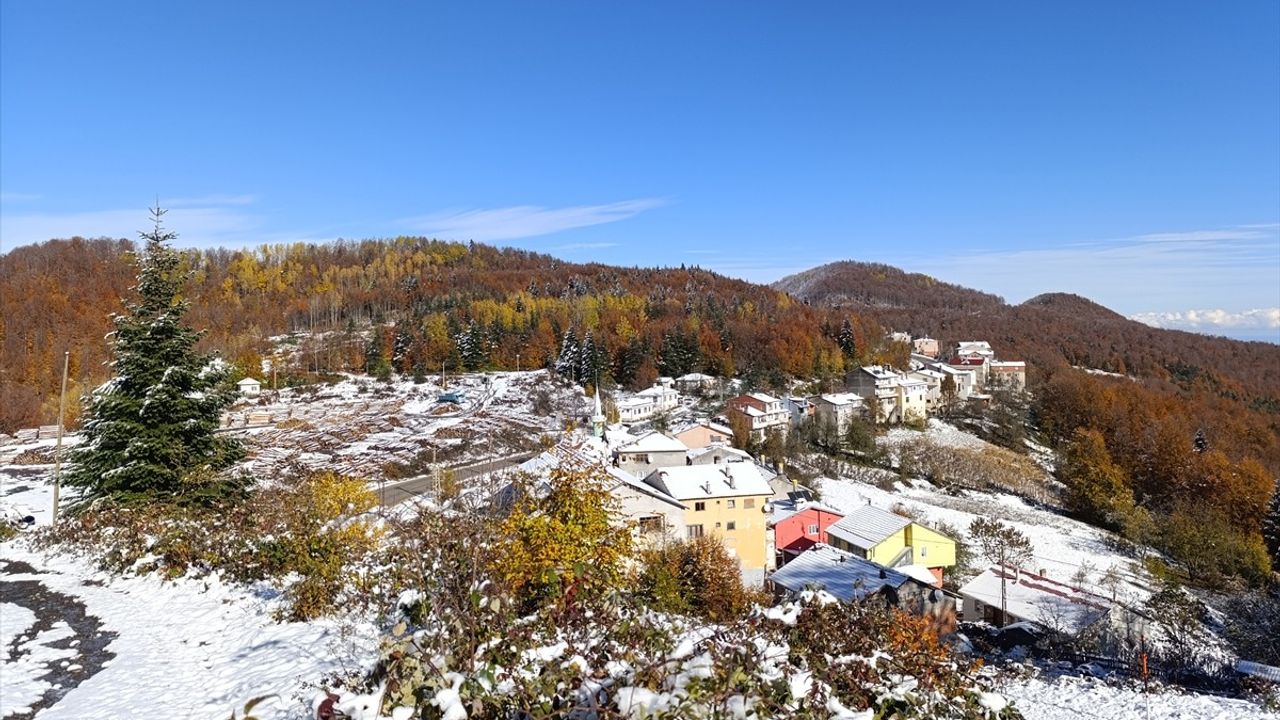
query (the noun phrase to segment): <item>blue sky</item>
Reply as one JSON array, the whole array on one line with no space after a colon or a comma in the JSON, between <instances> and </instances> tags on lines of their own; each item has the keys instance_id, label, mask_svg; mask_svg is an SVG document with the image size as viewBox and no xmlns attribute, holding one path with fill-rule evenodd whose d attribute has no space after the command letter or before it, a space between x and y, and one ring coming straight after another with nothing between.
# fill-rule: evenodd
<instances>
[{"instance_id":1,"label":"blue sky","mask_svg":"<svg viewBox=\"0 0 1280 720\"><path fill-rule=\"evenodd\" d=\"M67 235L133 236L157 194L185 243L206 246L420 234L524 247L572 259L632 265L697 264L761 282L838 258L881 261L1021 300L1046 291L1076 292L1153 323L1280 340L1280 2L1219 3L423 3L117 3L16 0L0 4L0 239L4 248Z\"/></svg>"}]
</instances>

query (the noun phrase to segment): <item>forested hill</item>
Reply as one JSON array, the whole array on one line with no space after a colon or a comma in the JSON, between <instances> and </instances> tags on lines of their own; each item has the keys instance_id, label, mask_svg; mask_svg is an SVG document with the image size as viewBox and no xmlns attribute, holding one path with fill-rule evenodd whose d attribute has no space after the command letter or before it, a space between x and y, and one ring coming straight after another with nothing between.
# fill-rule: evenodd
<instances>
[{"instance_id":1,"label":"forested hill","mask_svg":"<svg viewBox=\"0 0 1280 720\"><path fill-rule=\"evenodd\" d=\"M256 367L267 337L293 331L304 332L300 369L426 372L439 369L530 368L549 366L562 355L574 357L567 372L582 379L600 378L635 388L651 382L659 375L693 372L752 376L762 384L785 375L835 377L850 363L905 361L901 348L881 348L882 328L854 313L803 304L773 289L694 268L643 269L572 263L520 250L407 238L266 247L246 250L188 251L190 324L208 331L203 344L248 369ZM111 314L122 311L134 281L133 246L129 241L76 238L17 248L0 257L0 431L55 421L62 352L71 350L72 398L106 378Z\"/></svg>"},{"instance_id":2,"label":"forested hill","mask_svg":"<svg viewBox=\"0 0 1280 720\"><path fill-rule=\"evenodd\" d=\"M1003 359L1024 359L1043 371L1061 365L1079 366L1171 383L1185 390L1210 393L1268 413L1280 413L1280 346L1155 328L1138 323L1084 298L1062 293L1043 294L1018 305L1008 305L1002 298L880 264L835 262L778 280L773 287L816 306L837 307L868 316L893 329L937 338L945 347L961 339L984 339L990 341Z\"/></svg>"}]
</instances>

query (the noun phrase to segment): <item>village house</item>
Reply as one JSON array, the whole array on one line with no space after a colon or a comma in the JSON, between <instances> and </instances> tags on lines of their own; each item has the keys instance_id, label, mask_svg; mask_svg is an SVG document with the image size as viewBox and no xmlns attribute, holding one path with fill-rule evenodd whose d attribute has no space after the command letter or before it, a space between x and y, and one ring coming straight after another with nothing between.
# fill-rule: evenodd
<instances>
[{"instance_id":1,"label":"village house","mask_svg":"<svg viewBox=\"0 0 1280 720\"><path fill-rule=\"evenodd\" d=\"M818 543L828 544L827 529L844 517L843 513L821 503L812 501L808 490L799 490L788 493L787 499L772 501L769 522L773 532L776 564L779 568L801 553Z\"/></svg>"},{"instance_id":2,"label":"village house","mask_svg":"<svg viewBox=\"0 0 1280 720\"><path fill-rule=\"evenodd\" d=\"M753 458L746 452L727 445L718 443L701 448L689 449L686 454L686 465L715 465L732 462L754 462Z\"/></svg>"},{"instance_id":3,"label":"village house","mask_svg":"<svg viewBox=\"0 0 1280 720\"><path fill-rule=\"evenodd\" d=\"M659 432L648 432L634 441L618 447L613 453L613 465L638 477L643 477L656 468L678 466L687 464L687 454L690 449L677 439Z\"/></svg>"},{"instance_id":4,"label":"village house","mask_svg":"<svg viewBox=\"0 0 1280 720\"><path fill-rule=\"evenodd\" d=\"M855 369L846 375L846 385L849 391L862 397L869 407L869 413L876 423L920 422L928 417L928 403L929 385L921 380L909 377L887 366L863 366Z\"/></svg>"},{"instance_id":5,"label":"village house","mask_svg":"<svg viewBox=\"0 0 1280 720\"><path fill-rule=\"evenodd\" d=\"M703 448L713 444L731 444L733 432L729 427L709 421L704 420L681 427L673 435L687 447L691 449Z\"/></svg>"},{"instance_id":6,"label":"village house","mask_svg":"<svg viewBox=\"0 0 1280 720\"><path fill-rule=\"evenodd\" d=\"M669 378L661 378L659 382L650 387L636 393L636 397L648 397L653 399L655 413L667 412L679 407L679 394L672 385L673 381Z\"/></svg>"},{"instance_id":7,"label":"village house","mask_svg":"<svg viewBox=\"0 0 1280 720\"><path fill-rule=\"evenodd\" d=\"M695 465L654 470L644 481L684 505L685 538L691 539L706 535L718 538L738 561L744 582L758 586L763 581L766 571L773 567L774 556L768 547L766 505L775 492L754 463L737 462L717 465Z\"/></svg>"},{"instance_id":8,"label":"village house","mask_svg":"<svg viewBox=\"0 0 1280 720\"><path fill-rule=\"evenodd\" d=\"M261 382L251 377L246 377L237 383L240 394L245 398L251 399L258 398L261 392Z\"/></svg>"},{"instance_id":9,"label":"village house","mask_svg":"<svg viewBox=\"0 0 1280 720\"><path fill-rule=\"evenodd\" d=\"M939 344L937 340L933 338L924 337L914 339L913 344L913 352L931 358L937 358L940 352Z\"/></svg>"},{"instance_id":10,"label":"village house","mask_svg":"<svg viewBox=\"0 0 1280 720\"><path fill-rule=\"evenodd\" d=\"M837 393L820 395L813 398L814 414L815 421L822 423L832 428L838 436L843 437L854 420L865 417L867 413L866 403L861 396L853 393Z\"/></svg>"},{"instance_id":11,"label":"village house","mask_svg":"<svg viewBox=\"0 0 1280 720\"><path fill-rule=\"evenodd\" d=\"M975 388L983 388L987 385L989 366L988 359L980 355L973 354L962 356L955 356L946 361L946 365L957 370L966 370L973 373L975 381Z\"/></svg>"},{"instance_id":12,"label":"village house","mask_svg":"<svg viewBox=\"0 0 1280 720\"><path fill-rule=\"evenodd\" d=\"M700 373L689 373L675 378L675 386L680 392L692 394L700 394L716 390L717 378L713 376Z\"/></svg>"},{"instance_id":13,"label":"village house","mask_svg":"<svg viewBox=\"0 0 1280 720\"><path fill-rule=\"evenodd\" d=\"M928 573L924 573L924 579L868 560L824 544L816 544L768 576L775 596L794 596L808 589L824 590L843 602L849 603L878 598L899 609L929 618L942 636L954 632L956 621L956 600L954 596L927 581Z\"/></svg>"},{"instance_id":14,"label":"village house","mask_svg":"<svg viewBox=\"0 0 1280 720\"><path fill-rule=\"evenodd\" d=\"M988 363L989 369L988 384L992 387L1001 387L1016 390L1023 390L1026 386L1026 363L1022 361L1002 361L996 360Z\"/></svg>"},{"instance_id":15,"label":"village house","mask_svg":"<svg viewBox=\"0 0 1280 720\"><path fill-rule=\"evenodd\" d=\"M968 400L978 389L978 378L975 370L957 368L945 363L935 363L926 368L951 378L955 386L956 399L961 401Z\"/></svg>"},{"instance_id":16,"label":"village house","mask_svg":"<svg viewBox=\"0 0 1280 720\"><path fill-rule=\"evenodd\" d=\"M790 423L792 427L796 427L813 418L815 409L811 400L801 397L793 396L789 396L782 399L784 406L790 414Z\"/></svg>"},{"instance_id":17,"label":"village house","mask_svg":"<svg viewBox=\"0 0 1280 720\"><path fill-rule=\"evenodd\" d=\"M928 569L937 585L941 586L945 569L956 564L956 547L953 539L902 516L870 505L864 505L851 512L826 530L832 546L889 567L919 565Z\"/></svg>"},{"instance_id":18,"label":"village house","mask_svg":"<svg viewBox=\"0 0 1280 720\"><path fill-rule=\"evenodd\" d=\"M961 341L956 344L956 348L954 354L955 357L981 357L988 361L994 360L996 356L994 351L988 342L984 341Z\"/></svg>"},{"instance_id":19,"label":"village house","mask_svg":"<svg viewBox=\"0 0 1280 720\"><path fill-rule=\"evenodd\" d=\"M927 387L926 396L926 409L929 414L936 413L942 404L942 385L947 375L939 371L926 368L922 368L908 373L908 378L925 383Z\"/></svg>"},{"instance_id":20,"label":"village house","mask_svg":"<svg viewBox=\"0 0 1280 720\"><path fill-rule=\"evenodd\" d=\"M1018 622L1033 622L1054 631L1074 636L1105 652L1115 652L1136 646L1147 632L1149 618L1144 614L1101 595L1048 578L1043 571L1034 573L1008 566L993 566L960 588L959 593L963 600L962 619L971 622L983 621L1001 627ZM1004 613L1001 609L1002 579L1004 586Z\"/></svg>"},{"instance_id":21,"label":"village house","mask_svg":"<svg viewBox=\"0 0 1280 720\"><path fill-rule=\"evenodd\" d=\"M657 547L667 542L678 540L683 532L685 508L683 504L624 471L615 468L608 471L612 482L609 491L618 503L614 523L630 525L637 542L642 548Z\"/></svg>"},{"instance_id":22,"label":"village house","mask_svg":"<svg viewBox=\"0 0 1280 720\"><path fill-rule=\"evenodd\" d=\"M633 423L650 418L657 413L655 401L653 397L636 395L618 400L615 404L621 423Z\"/></svg>"},{"instance_id":23,"label":"village house","mask_svg":"<svg viewBox=\"0 0 1280 720\"><path fill-rule=\"evenodd\" d=\"M732 419L735 415L745 422L754 440L763 440L768 432L775 429L785 435L790 427L790 414L785 408L781 400L763 393L752 393L738 396L728 402L726 412Z\"/></svg>"}]
</instances>

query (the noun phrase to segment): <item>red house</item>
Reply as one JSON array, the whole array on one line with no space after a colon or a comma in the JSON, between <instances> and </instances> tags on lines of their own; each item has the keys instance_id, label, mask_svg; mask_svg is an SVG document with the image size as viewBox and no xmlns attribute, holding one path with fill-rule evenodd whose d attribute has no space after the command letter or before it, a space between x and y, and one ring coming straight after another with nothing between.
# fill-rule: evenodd
<instances>
[{"instance_id":1,"label":"red house","mask_svg":"<svg viewBox=\"0 0 1280 720\"><path fill-rule=\"evenodd\" d=\"M770 522L774 535L774 545L777 556L777 565L781 567L798 555L818 543L829 543L827 536L827 528L842 519L844 515L837 510L816 502L800 500L785 500L774 502Z\"/></svg>"}]
</instances>

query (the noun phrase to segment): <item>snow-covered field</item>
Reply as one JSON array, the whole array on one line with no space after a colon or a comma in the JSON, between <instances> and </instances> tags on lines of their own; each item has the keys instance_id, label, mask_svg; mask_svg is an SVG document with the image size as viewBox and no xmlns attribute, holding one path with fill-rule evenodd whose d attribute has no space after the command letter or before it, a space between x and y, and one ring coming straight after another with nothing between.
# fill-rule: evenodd
<instances>
[{"instance_id":1,"label":"snow-covered field","mask_svg":"<svg viewBox=\"0 0 1280 720\"><path fill-rule=\"evenodd\" d=\"M1028 720L1245 720L1275 718L1277 714L1264 711L1259 705L1243 700L1193 693L1184 693L1172 688L1163 688L1159 691L1147 693L1137 686L1117 686L1096 678L1062 676L1050 679L1032 678L1012 681L999 686L998 690L1018 708Z\"/></svg>"}]
</instances>

